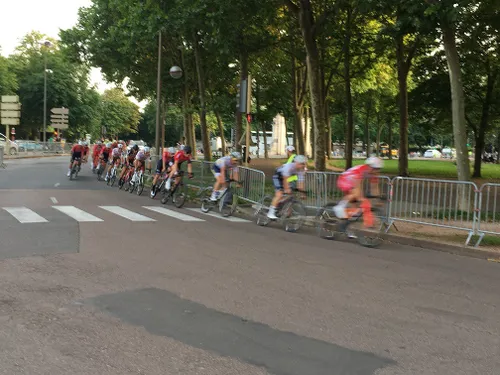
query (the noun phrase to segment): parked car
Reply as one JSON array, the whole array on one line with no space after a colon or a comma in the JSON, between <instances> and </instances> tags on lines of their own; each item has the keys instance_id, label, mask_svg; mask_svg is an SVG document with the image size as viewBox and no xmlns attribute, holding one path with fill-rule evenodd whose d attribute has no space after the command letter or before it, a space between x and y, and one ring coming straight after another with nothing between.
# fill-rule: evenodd
<instances>
[{"instance_id":1,"label":"parked car","mask_svg":"<svg viewBox=\"0 0 500 375\"><path fill-rule=\"evenodd\" d=\"M139 150L141 150L148 145L142 140L130 140L129 145L128 144L127 149L130 150L133 146L137 144L139 148Z\"/></svg>"},{"instance_id":2,"label":"parked car","mask_svg":"<svg viewBox=\"0 0 500 375\"><path fill-rule=\"evenodd\" d=\"M426 150L424 154L424 158L440 158L442 156L440 152L438 150L434 149L428 149L430 150Z\"/></svg>"},{"instance_id":3,"label":"parked car","mask_svg":"<svg viewBox=\"0 0 500 375\"><path fill-rule=\"evenodd\" d=\"M48 146L43 146L45 145L39 143L39 142L27 140L19 140L16 142L18 145L18 151L21 152L42 152L46 150Z\"/></svg>"},{"instance_id":4,"label":"parked car","mask_svg":"<svg viewBox=\"0 0 500 375\"><path fill-rule=\"evenodd\" d=\"M18 152L18 147L17 143L12 141L7 138L4 134L0 133L0 147L2 147L4 148L4 152L6 155L7 151L7 143L8 141L9 149L9 154L12 155L16 155Z\"/></svg>"},{"instance_id":5,"label":"parked car","mask_svg":"<svg viewBox=\"0 0 500 375\"><path fill-rule=\"evenodd\" d=\"M451 159L456 158L456 150L448 147L446 147L442 149L442 156L443 158L447 158Z\"/></svg>"}]
</instances>

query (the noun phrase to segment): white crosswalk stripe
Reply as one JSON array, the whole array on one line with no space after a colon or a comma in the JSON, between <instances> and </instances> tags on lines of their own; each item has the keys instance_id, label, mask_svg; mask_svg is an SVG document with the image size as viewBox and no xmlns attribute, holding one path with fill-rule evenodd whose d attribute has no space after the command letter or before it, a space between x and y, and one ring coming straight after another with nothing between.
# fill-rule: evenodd
<instances>
[{"instance_id":1,"label":"white crosswalk stripe","mask_svg":"<svg viewBox=\"0 0 500 375\"><path fill-rule=\"evenodd\" d=\"M21 223L44 223L48 222L46 219L39 215L35 212L25 207L3 207L3 209L12 215L16 219Z\"/></svg>"},{"instance_id":2,"label":"white crosswalk stripe","mask_svg":"<svg viewBox=\"0 0 500 375\"><path fill-rule=\"evenodd\" d=\"M188 215L172 210L167 209L163 207L153 206L142 206L146 209L177 219L182 221L191 222L201 222L205 221L205 220L192 216Z\"/></svg>"},{"instance_id":3,"label":"white crosswalk stripe","mask_svg":"<svg viewBox=\"0 0 500 375\"><path fill-rule=\"evenodd\" d=\"M126 209L119 206L98 206L101 208L107 211L120 216L134 222L144 222L148 221L152 222L157 220L153 219Z\"/></svg>"},{"instance_id":4,"label":"white crosswalk stripe","mask_svg":"<svg viewBox=\"0 0 500 375\"><path fill-rule=\"evenodd\" d=\"M55 209L69 216L79 222L102 222L103 220L80 209L76 207L72 206L51 206Z\"/></svg>"},{"instance_id":5,"label":"white crosswalk stripe","mask_svg":"<svg viewBox=\"0 0 500 375\"><path fill-rule=\"evenodd\" d=\"M202 212L199 208L188 208L186 209L195 212L201 213L201 214L217 218L219 219L237 223L248 223L251 221L232 216L226 217L224 217L218 213L213 212L211 211L207 213Z\"/></svg>"}]
</instances>

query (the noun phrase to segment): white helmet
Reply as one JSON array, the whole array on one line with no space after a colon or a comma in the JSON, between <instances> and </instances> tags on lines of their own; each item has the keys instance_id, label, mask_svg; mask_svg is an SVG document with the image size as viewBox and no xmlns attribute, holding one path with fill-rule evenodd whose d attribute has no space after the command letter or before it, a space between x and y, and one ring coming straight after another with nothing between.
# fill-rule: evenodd
<instances>
[{"instance_id":1,"label":"white helmet","mask_svg":"<svg viewBox=\"0 0 500 375\"><path fill-rule=\"evenodd\" d=\"M82 144L83 146L87 146L87 142L85 141L83 141Z\"/></svg>"},{"instance_id":2,"label":"white helmet","mask_svg":"<svg viewBox=\"0 0 500 375\"><path fill-rule=\"evenodd\" d=\"M242 159L242 155L238 152L234 151L236 152L231 152L230 154L230 158L233 159L240 160Z\"/></svg>"},{"instance_id":3,"label":"white helmet","mask_svg":"<svg viewBox=\"0 0 500 375\"><path fill-rule=\"evenodd\" d=\"M146 153L150 152L150 148L148 147L144 147L143 150L144 153Z\"/></svg>"},{"instance_id":4,"label":"white helmet","mask_svg":"<svg viewBox=\"0 0 500 375\"><path fill-rule=\"evenodd\" d=\"M112 144L109 142L107 142L105 146L107 147L105 148L110 148Z\"/></svg>"},{"instance_id":5,"label":"white helmet","mask_svg":"<svg viewBox=\"0 0 500 375\"><path fill-rule=\"evenodd\" d=\"M366 159L365 164L369 165L371 168L376 169L381 169L383 166L383 162L380 158L376 157L368 157L370 158Z\"/></svg>"},{"instance_id":6,"label":"white helmet","mask_svg":"<svg viewBox=\"0 0 500 375\"><path fill-rule=\"evenodd\" d=\"M288 146L284 149L288 152L294 152L295 150L295 149L293 145L290 145Z\"/></svg>"},{"instance_id":7,"label":"white helmet","mask_svg":"<svg viewBox=\"0 0 500 375\"><path fill-rule=\"evenodd\" d=\"M101 145L103 143L101 141L97 141L97 145Z\"/></svg>"},{"instance_id":8,"label":"white helmet","mask_svg":"<svg viewBox=\"0 0 500 375\"><path fill-rule=\"evenodd\" d=\"M119 143L121 144L118 144L118 148L121 149L123 148L123 144Z\"/></svg>"},{"instance_id":9,"label":"white helmet","mask_svg":"<svg viewBox=\"0 0 500 375\"><path fill-rule=\"evenodd\" d=\"M175 152L175 148L173 147L169 147L167 151L171 154L174 154Z\"/></svg>"},{"instance_id":10,"label":"white helmet","mask_svg":"<svg viewBox=\"0 0 500 375\"><path fill-rule=\"evenodd\" d=\"M83 145L83 143L80 139L80 141L78 141L78 145Z\"/></svg>"},{"instance_id":11,"label":"white helmet","mask_svg":"<svg viewBox=\"0 0 500 375\"><path fill-rule=\"evenodd\" d=\"M303 155L297 155L296 157L295 155L294 162L297 163L302 164L306 164L307 162L307 157Z\"/></svg>"}]
</instances>

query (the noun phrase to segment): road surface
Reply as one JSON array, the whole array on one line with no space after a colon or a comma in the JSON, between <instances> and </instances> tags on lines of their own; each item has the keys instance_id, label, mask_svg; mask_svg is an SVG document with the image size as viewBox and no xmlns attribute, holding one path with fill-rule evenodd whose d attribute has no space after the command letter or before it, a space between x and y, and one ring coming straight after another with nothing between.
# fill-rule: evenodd
<instances>
[{"instance_id":1,"label":"road surface","mask_svg":"<svg viewBox=\"0 0 500 375\"><path fill-rule=\"evenodd\" d=\"M106 186L85 168L76 182L66 178L68 157L49 158L9 161L6 169L0 171L0 374L101 374L237 374L312 375L497 374L500 367L499 302L500 269L498 264L397 245L386 245L372 251L352 243L324 241L307 232L288 234L276 226L263 228L242 219L223 220L188 208L176 209L144 196L140 197Z\"/></svg>"}]
</instances>

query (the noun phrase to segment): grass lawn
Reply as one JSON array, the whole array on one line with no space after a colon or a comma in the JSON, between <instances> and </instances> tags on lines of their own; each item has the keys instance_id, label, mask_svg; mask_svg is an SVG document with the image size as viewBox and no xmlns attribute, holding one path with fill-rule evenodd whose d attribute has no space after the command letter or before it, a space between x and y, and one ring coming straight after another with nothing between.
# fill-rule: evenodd
<instances>
[{"instance_id":1,"label":"grass lawn","mask_svg":"<svg viewBox=\"0 0 500 375\"><path fill-rule=\"evenodd\" d=\"M410 176L415 177L439 177L449 179L455 179L457 176L455 164L451 161L435 160L409 160L409 168ZM500 165L496 164L482 164L482 178L486 180L500 180ZM398 174L398 160L384 160L384 167L381 173L392 176ZM339 160L329 160L328 164L333 167L340 168L345 168L345 160L337 159ZM365 160L354 160L354 165L362 164Z\"/></svg>"}]
</instances>

